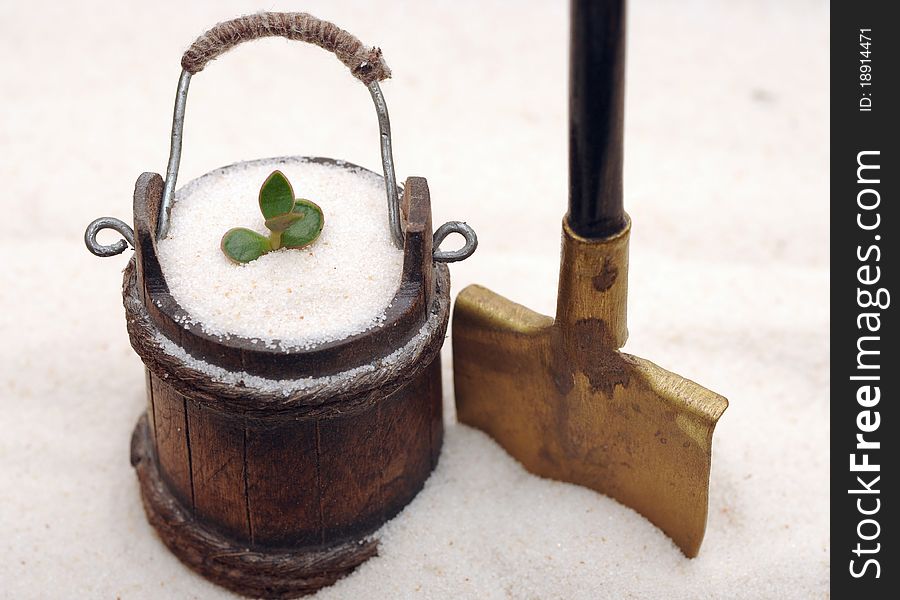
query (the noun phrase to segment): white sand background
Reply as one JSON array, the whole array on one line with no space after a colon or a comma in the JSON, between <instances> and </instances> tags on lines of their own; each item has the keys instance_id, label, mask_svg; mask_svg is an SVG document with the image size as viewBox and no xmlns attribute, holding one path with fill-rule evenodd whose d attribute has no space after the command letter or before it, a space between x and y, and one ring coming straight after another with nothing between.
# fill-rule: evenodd
<instances>
[{"instance_id":1,"label":"white sand background","mask_svg":"<svg viewBox=\"0 0 900 600\"><path fill-rule=\"evenodd\" d=\"M630 510L589 490L533 478L482 433L455 424L449 344L445 348L447 438L439 467L418 498L382 532L381 555L320 596L324 598L820 598L828 595L828 524L827 17L820 1L697 1L633 0L630 13L626 143L626 205L633 219L628 350L725 394L732 401L715 435L708 533L699 558L688 561L664 535ZM396 162L400 176L425 175L431 186L436 221L468 219L482 241L475 258L452 267L454 291L475 281L551 315L555 300L560 222L566 203L567 3L487 0L442 2L357 1L253 2L12 2L0 3L0 172L3 218L0 222L0 416L0 596L8 598L213 598L230 596L185 568L165 549L145 521L128 455L131 428L144 408L143 372L126 336L119 287L125 256L102 260L89 255L80 241L85 224L100 215L130 219L133 182L142 171L164 171L179 55L194 37L219 20L264 8L311 11L382 47L396 77L383 85L393 121ZM237 160L291 154L319 154L379 167L376 121L368 94L334 58L320 50L274 39L236 50L194 78L188 108L182 181Z\"/></svg>"}]
</instances>

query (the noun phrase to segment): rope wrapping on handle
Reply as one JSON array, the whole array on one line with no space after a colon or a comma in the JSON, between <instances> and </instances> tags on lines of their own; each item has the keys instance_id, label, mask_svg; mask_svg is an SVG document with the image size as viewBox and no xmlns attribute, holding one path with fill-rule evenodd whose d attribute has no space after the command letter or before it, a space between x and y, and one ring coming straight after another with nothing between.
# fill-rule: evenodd
<instances>
[{"instance_id":1,"label":"rope wrapping on handle","mask_svg":"<svg viewBox=\"0 0 900 600\"><path fill-rule=\"evenodd\" d=\"M366 85L389 78L392 74L384 60L380 48L364 46L358 38L330 22L319 19L309 14L297 12L286 13L262 12L219 23L198 38L183 55L181 63L183 69L192 75L202 70L209 62L242 42L267 37L277 36L314 44L335 54L340 61L349 68L352 74Z\"/></svg>"}]
</instances>

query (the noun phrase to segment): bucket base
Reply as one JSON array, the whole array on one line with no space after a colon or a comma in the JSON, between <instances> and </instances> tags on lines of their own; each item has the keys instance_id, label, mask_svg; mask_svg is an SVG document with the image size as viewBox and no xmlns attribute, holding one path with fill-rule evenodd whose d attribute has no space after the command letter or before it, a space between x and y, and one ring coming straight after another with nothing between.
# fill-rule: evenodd
<instances>
[{"instance_id":1,"label":"bucket base","mask_svg":"<svg viewBox=\"0 0 900 600\"><path fill-rule=\"evenodd\" d=\"M160 476L146 414L142 414L136 426L131 441L131 462L136 470L147 517L166 546L185 564L209 580L242 595L259 598L293 598L314 593L324 587L331 585L377 553L377 540L369 537L324 548L291 551L255 548L235 542L200 522L172 495Z\"/></svg>"}]
</instances>

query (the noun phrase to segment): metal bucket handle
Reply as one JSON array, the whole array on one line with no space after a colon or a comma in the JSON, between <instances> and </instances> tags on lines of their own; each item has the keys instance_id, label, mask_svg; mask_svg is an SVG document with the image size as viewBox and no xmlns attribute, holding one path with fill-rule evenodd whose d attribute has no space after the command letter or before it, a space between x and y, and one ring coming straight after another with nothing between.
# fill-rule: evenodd
<instances>
[{"instance_id":1,"label":"metal bucket handle","mask_svg":"<svg viewBox=\"0 0 900 600\"><path fill-rule=\"evenodd\" d=\"M379 48L366 48L356 37L332 24L305 13L285 13L263 12L220 23L199 37L183 55L181 63L183 69L177 86L166 178L158 216L157 239L162 239L167 234L181 157L182 137L188 89L192 75L202 70L207 63L240 43L264 37L278 36L314 44L335 54L338 59L348 67L353 75L367 86L374 103L379 124L381 153L387 199L389 225L394 243L401 248L403 244L403 234L400 217L399 197L393 160L389 117L387 107L378 82L391 76ZM112 256L123 252L129 245L134 246L132 228L119 219L104 217L93 221L85 231L85 244L96 256ZM434 231L433 260L440 262L455 262L469 257L477 248L477 238L473 229L464 222L449 221ZM439 248L442 241L454 231L465 238L465 245L458 250L444 251ZM98 244L96 236L101 229L115 229L125 238L109 245Z\"/></svg>"}]
</instances>

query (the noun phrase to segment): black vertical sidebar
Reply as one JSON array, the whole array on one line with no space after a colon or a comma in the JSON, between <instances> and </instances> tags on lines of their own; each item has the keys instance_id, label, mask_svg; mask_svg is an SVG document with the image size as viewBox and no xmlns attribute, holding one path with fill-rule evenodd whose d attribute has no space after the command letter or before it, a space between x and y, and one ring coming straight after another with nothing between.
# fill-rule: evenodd
<instances>
[{"instance_id":1,"label":"black vertical sidebar","mask_svg":"<svg viewBox=\"0 0 900 600\"><path fill-rule=\"evenodd\" d=\"M900 131L898 127L900 60L900 21L890 0L832 0L830 25L831 145L830 159L831 261L831 561L832 595L836 598L895 598L900 591L900 566L897 562L898 471L896 466L900 449L898 397L900 370L895 349L900 339L893 304L900 265L897 260L896 239L900 234L896 205L900 200Z\"/></svg>"}]
</instances>

